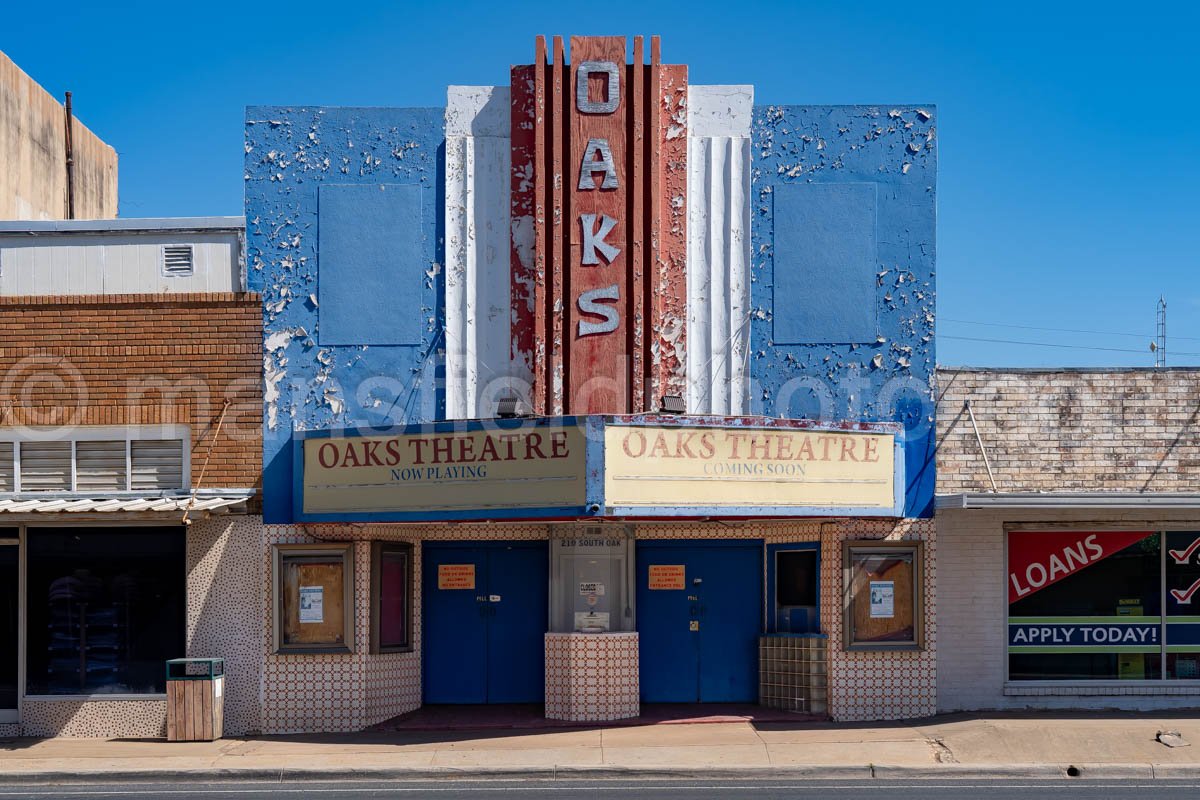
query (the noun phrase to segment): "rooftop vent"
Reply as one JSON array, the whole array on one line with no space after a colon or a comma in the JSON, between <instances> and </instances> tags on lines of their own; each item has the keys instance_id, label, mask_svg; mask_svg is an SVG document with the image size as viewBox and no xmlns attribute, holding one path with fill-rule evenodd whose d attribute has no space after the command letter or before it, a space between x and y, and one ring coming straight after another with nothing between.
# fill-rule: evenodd
<instances>
[{"instance_id":1,"label":"rooftop vent","mask_svg":"<svg viewBox=\"0 0 1200 800\"><path fill-rule=\"evenodd\" d=\"M162 250L163 260L162 272L165 277L187 277L194 274L194 260L193 247L189 245L165 245Z\"/></svg>"}]
</instances>

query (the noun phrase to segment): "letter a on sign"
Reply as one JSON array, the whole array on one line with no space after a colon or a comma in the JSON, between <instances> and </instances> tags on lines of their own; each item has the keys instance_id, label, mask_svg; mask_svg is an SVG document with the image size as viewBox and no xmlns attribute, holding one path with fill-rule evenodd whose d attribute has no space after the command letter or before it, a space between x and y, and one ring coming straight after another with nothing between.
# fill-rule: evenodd
<instances>
[{"instance_id":1,"label":"letter a on sign","mask_svg":"<svg viewBox=\"0 0 1200 800\"><path fill-rule=\"evenodd\" d=\"M604 173L600 189L616 189L619 185L611 150L607 140L602 138L594 138L589 140L582 158L578 188L581 192L595 189L593 174L599 172ZM598 151L600 156L600 160L593 160L592 155Z\"/></svg>"}]
</instances>

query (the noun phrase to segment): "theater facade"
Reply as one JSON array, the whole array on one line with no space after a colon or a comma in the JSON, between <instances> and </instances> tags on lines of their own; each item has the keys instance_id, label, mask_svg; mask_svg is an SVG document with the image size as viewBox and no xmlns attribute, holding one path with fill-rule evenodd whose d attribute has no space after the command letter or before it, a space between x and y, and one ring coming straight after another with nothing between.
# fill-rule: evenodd
<instances>
[{"instance_id":1,"label":"theater facade","mask_svg":"<svg viewBox=\"0 0 1200 800\"><path fill-rule=\"evenodd\" d=\"M757 704L841 720L895 719L935 713L934 357L936 125L932 106L756 106L753 85L690 85L686 66L664 62L659 37L537 37L531 64L496 70L492 85L448 87L445 108L250 107L245 146L248 276L263 299L263 649L259 718L263 733L357 730L432 704L538 703L549 718L585 722L632 718L653 703Z\"/></svg>"}]
</instances>

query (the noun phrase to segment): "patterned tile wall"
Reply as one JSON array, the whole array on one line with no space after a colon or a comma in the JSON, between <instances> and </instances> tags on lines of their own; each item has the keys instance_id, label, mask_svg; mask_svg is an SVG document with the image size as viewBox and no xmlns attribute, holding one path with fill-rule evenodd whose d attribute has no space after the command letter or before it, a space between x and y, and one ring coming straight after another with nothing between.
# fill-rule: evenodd
<instances>
[{"instance_id":1,"label":"patterned tile wall","mask_svg":"<svg viewBox=\"0 0 1200 800\"><path fill-rule=\"evenodd\" d=\"M637 633L585 634L547 633L545 638L546 654L545 673L546 695L545 716L550 719L584 722L594 722L624 719L640 715L639 637Z\"/></svg>"},{"instance_id":2,"label":"patterned tile wall","mask_svg":"<svg viewBox=\"0 0 1200 800\"><path fill-rule=\"evenodd\" d=\"M188 595L186 631L188 657L221 657L225 662L224 733L234 736L260 731L259 696L262 661L262 628L258 612L263 575L262 570L263 527L261 517L217 517L194 522L188 529L186 554Z\"/></svg>"},{"instance_id":3,"label":"patterned tile wall","mask_svg":"<svg viewBox=\"0 0 1200 800\"><path fill-rule=\"evenodd\" d=\"M900 521L853 519L823 526L821 540L821 617L823 631L829 635L830 674L829 687L829 713L835 721L865 721L907 719L933 715L936 711L936 650L937 638L935 588L936 562L936 542L934 520L905 519ZM924 541L923 563L924 649L917 651L893 652L845 651L843 647L842 580L842 545L844 541L860 539Z\"/></svg>"}]
</instances>

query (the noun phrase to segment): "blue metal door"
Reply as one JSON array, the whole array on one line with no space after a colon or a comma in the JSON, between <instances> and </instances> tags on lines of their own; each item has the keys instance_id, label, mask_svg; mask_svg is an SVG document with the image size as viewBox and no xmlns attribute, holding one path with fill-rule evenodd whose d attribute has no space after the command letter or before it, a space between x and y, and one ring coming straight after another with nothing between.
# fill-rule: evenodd
<instances>
[{"instance_id":1,"label":"blue metal door","mask_svg":"<svg viewBox=\"0 0 1200 800\"><path fill-rule=\"evenodd\" d=\"M425 542L422 555L422 639L424 702L430 704L538 703L544 702L544 637L548 615L548 547L546 542Z\"/></svg>"},{"instance_id":2,"label":"blue metal door","mask_svg":"<svg viewBox=\"0 0 1200 800\"><path fill-rule=\"evenodd\" d=\"M637 615L640 644L641 693L643 702L756 702L758 691L758 637L762 628L762 541L709 541L689 540L685 541L639 541L637 547ZM683 569L681 588L651 588L651 567L674 574ZM655 585L665 586L660 578Z\"/></svg>"},{"instance_id":3,"label":"blue metal door","mask_svg":"<svg viewBox=\"0 0 1200 800\"><path fill-rule=\"evenodd\" d=\"M487 608L479 599L486 590L486 549L457 543L425 542L422 548L422 610L423 698L425 703L453 703L478 704L487 702ZM474 571L474 587L439 589L439 567L445 566L459 576L468 564Z\"/></svg>"},{"instance_id":4,"label":"blue metal door","mask_svg":"<svg viewBox=\"0 0 1200 800\"><path fill-rule=\"evenodd\" d=\"M487 677L488 703L542 703L545 699L545 635L548 619L548 546L546 542L504 543L488 550L488 583L491 600L489 604Z\"/></svg>"}]
</instances>

